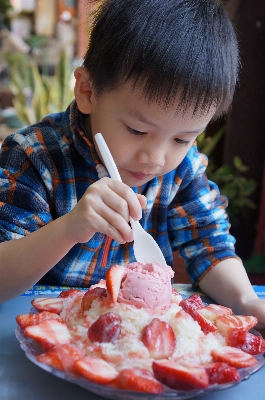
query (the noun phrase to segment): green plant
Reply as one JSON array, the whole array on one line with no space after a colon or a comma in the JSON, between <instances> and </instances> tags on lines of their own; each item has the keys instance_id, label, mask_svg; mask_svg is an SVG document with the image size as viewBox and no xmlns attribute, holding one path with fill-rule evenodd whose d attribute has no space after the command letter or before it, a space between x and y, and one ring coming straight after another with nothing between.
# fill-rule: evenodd
<instances>
[{"instance_id":1,"label":"green plant","mask_svg":"<svg viewBox=\"0 0 265 400\"><path fill-rule=\"evenodd\" d=\"M237 225L240 219L248 208L254 209L256 206L250 198L256 187L256 182L252 179L246 179L243 175L248 169L248 167L244 165L241 159L237 156L234 157L232 166L225 164L218 168L216 167L211 155L216 146L224 134L224 128L222 128L212 137L206 137L204 132L199 136L197 141L199 150L209 158L209 164L206 172L209 179L213 181L219 186L220 192L228 198L229 202L227 210L232 225Z\"/></svg>"},{"instance_id":2,"label":"green plant","mask_svg":"<svg viewBox=\"0 0 265 400\"><path fill-rule=\"evenodd\" d=\"M60 56L59 62L56 66L54 75L50 76L40 71L36 62L31 56L18 54L7 54L6 59L9 65L10 75L10 88L14 96L13 103L19 119L25 126L33 124L40 121L46 114L64 111L74 97L73 89L71 85L71 79L73 68L68 59L64 50L62 50Z\"/></svg>"}]
</instances>

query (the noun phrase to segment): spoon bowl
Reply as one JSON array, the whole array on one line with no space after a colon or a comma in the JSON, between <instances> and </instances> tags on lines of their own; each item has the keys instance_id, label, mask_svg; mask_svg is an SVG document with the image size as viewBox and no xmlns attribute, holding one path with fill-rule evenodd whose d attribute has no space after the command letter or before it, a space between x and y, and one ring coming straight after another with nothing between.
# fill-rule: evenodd
<instances>
[{"instance_id":1,"label":"spoon bowl","mask_svg":"<svg viewBox=\"0 0 265 400\"><path fill-rule=\"evenodd\" d=\"M151 235L146 232L142 227L139 222L134 220L130 217L130 223L133 231L134 241L133 248L135 257L137 261L145 264L148 263L156 263L165 266L166 262L162 252L158 245ZM114 160L106 143L101 133L96 133L95 138L96 142L107 169L111 178L122 182L120 175Z\"/></svg>"}]
</instances>

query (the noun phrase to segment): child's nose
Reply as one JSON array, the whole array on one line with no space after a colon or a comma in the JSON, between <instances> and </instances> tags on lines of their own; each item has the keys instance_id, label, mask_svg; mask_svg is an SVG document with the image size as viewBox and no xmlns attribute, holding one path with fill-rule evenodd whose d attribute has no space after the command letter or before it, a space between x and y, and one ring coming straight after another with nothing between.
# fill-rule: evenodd
<instances>
[{"instance_id":1,"label":"child's nose","mask_svg":"<svg viewBox=\"0 0 265 400\"><path fill-rule=\"evenodd\" d=\"M142 150L138 153L138 162L142 164L148 164L149 166L156 167L163 167L165 163L165 152L161 147L157 146L152 146L154 147L148 147L144 149L140 149Z\"/></svg>"}]
</instances>

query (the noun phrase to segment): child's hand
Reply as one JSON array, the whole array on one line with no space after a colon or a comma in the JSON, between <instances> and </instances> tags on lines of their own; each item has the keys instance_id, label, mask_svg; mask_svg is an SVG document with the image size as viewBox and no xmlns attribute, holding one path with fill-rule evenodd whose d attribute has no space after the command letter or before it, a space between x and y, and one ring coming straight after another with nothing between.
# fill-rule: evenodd
<instances>
[{"instance_id":1,"label":"child's hand","mask_svg":"<svg viewBox=\"0 0 265 400\"><path fill-rule=\"evenodd\" d=\"M146 200L145 196L134 193L132 189L123 183L109 178L103 178L90 186L78 203L68 215L69 232L76 242L86 242L93 236L95 232L100 232L106 234L121 244L132 241L133 239L132 231L128 223L131 215L132 219L139 220L142 216L142 207L146 205Z\"/></svg>"}]
</instances>

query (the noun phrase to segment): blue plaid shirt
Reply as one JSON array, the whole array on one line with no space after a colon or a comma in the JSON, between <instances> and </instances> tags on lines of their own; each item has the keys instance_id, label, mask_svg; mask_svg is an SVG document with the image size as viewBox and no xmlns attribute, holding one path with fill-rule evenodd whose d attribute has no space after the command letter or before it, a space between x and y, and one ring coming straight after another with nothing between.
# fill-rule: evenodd
<instances>
[{"instance_id":1,"label":"blue plaid shirt","mask_svg":"<svg viewBox=\"0 0 265 400\"><path fill-rule=\"evenodd\" d=\"M76 204L89 186L100 178L98 173L103 167L94 146L87 137L82 122L82 117L74 100L65 112L46 116L40 123L21 130L5 139L2 145L0 156L0 242L20 238L33 232L70 211ZM229 233L229 222L225 209L227 205L226 197L220 196L218 187L207 179L205 172L207 161L206 157L199 153L195 143L177 169L132 190L147 196L147 205L144 210L141 224L155 239L163 252L168 265L173 266L172 251L179 250L181 255L185 260L186 270L195 285L207 271L223 259L236 257L234 246L235 240ZM97 282L104 277L107 269L114 264L124 265L135 260L131 242L121 245L100 232L95 234L87 243L78 243L69 251L67 255L46 274L44 282L57 285L82 286L86 287Z\"/></svg>"}]
</instances>

